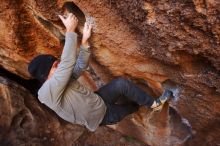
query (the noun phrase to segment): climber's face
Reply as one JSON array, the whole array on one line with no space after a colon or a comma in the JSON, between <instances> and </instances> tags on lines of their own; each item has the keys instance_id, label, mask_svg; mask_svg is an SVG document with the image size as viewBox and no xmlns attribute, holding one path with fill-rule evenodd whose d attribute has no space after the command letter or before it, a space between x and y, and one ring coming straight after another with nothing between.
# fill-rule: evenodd
<instances>
[{"instance_id":1,"label":"climber's face","mask_svg":"<svg viewBox=\"0 0 220 146\"><path fill-rule=\"evenodd\" d=\"M51 68L47 79L49 79L54 73L58 66L58 64L61 62L58 60L54 62Z\"/></svg>"}]
</instances>

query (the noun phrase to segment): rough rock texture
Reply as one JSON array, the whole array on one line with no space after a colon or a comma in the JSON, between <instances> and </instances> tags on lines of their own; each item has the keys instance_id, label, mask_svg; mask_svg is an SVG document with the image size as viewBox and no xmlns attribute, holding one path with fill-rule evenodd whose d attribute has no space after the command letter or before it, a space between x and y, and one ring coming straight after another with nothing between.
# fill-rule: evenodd
<instances>
[{"instance_id":1,"label":"rough rock texture","mask_svg":"<svg viewBox=\"0 0 220 146\"><path fill-rule=\"evenodd\" d=\"M167 79L171 79L181 86L182 90L179 98L169 104L172 108L165 107L161 113L154 113L143 108L136 113L128 117L118 124L111 127L123 133L131 135L150 145L220 145L220 109L220 49L219 45L220 37L220 20L219 16L220 2L217 0L149 0L96 0L90 1L74 0L74 2L85 15L89 21L93 21L94 27L94 32L91 40L93 53L90 65L90 70L80 80L93 90L117 76L123 76L131 79L153 96L158 97L162 91L161 82ZM66 0L28 0L24 1L20 0L2 0L0 7L0 37L0 65L4 68L24 78L30 78L27 71L27 64L36 54L48 53L59 56L62 50L63 40L63 27L56 14L61 13L61 8ZM75 9L82 22L85 19L79 11ZM79 32L84 24L80 22ZM50 118L56 120L54 116Z\"/></svg>"}]
</instances>

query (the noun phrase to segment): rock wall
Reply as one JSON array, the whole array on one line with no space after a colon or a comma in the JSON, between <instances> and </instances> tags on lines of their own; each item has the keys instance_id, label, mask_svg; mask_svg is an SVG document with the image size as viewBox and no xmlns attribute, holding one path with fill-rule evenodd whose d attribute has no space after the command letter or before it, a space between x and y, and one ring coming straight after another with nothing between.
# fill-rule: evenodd
<instances>
[{"instance_id":1,"label":"rock wall","mask_svg":"<svg viewBox=\"0 0 220 146\"><path fill-rule=\"evenodd\" d=\"M220 128L219 124L220 120L220 78L219 74L220 66L220 50L219 46L220 36L219 24L220 4L219 0L163 0L159 1L151 0L125 0L121 1L113 0L96 0L90 1L72 0L76 4L71 10L77 15L80 20L78 31L80 35L83 23L86 19L93 22L94 26L93 34L91 39L92 49L92 57L90 63L90 70L79 80L93 90L95 90L115 77L120 76L131 79L151 95L155 97L159 96L162 91L161 82L167 79L175 81L182 89L179 98L166 105L161 113L155 113L143 107L136 113L129 116L118 124L111 127L124 134L130 135L150 145L216 145L220 144ZM59 19L56 15L63 12L62 7L66 1L64 0L28 0L24 1L20 0L2 0L0 7L0 66L13 73L28 80L30 77L27 71L27 65L33 57L39 54L48 53L59 57L61 53L64 40L64 27ZM37 111L45 120L52 121L58 119L54 115L47 117L39 111ZM6 117L11 120L16 114ZM79 128L78 132L83 134L83 130ZM39 142L39 146L46 144ZM37 105L38 108L42 108L42 105ZM2 105L0 111L4 111ZM68 129L62 128L62 132ZM57 139L63 139L57 135ZM32 102L37 102L34 98ZM8 104L4 104L6 109ZM18 117L23 115L18 113ZM6 125L11 125L9 121ZM47 129L42 128L42 132Z\"/></svg>"}]
</instances>

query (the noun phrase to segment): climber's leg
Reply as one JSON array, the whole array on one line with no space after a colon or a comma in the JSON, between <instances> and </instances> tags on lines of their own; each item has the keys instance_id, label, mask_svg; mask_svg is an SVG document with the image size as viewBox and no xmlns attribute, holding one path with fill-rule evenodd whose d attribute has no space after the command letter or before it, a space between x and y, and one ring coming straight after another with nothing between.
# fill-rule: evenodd
<instances>
[{"instance_id":1,"label":"climber's leg","mask_svg":"<svg viewBox=\"0 0 220 146\"><path fill-rule=\"evenodd\" d=\"M149 107L154 103L154 99L143 91L143 90L138 87L130 81L126 80L122 78L117 78L106 85L99 89L96 93L100 95L106 103L112 104L116 103L119 98L120 97L124 97L138 104L139 105L145 105Z\"/></svg>"},{"instance_id":2,"label":"climber's leg","mask_svg":"<svg viewBox=\"0 0 220 146\"><path fill-rule=\"evenodd\" d=\"M106 103L110 104L114 104L118 101L119 97L123 97L138 104L139 105L145 105L156 110L158 110L162 109L163 104L165 103L172 94L171 91L167 90L164 90L163 94L157 99L155 100L141 89L134 84L130 81L126 80L122 78L119 78L112 81L98 90L96 93L100 95Z\"/></svg>"}]
</instances>

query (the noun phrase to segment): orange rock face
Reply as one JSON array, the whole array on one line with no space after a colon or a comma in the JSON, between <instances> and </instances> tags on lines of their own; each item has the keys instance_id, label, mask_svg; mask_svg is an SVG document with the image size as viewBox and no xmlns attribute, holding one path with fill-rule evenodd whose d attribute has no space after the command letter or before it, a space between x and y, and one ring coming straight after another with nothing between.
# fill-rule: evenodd
<instances>
[{"instance_id":1,"label":"orange rock face","mask_svg":"<svg viewBox=\"0 0 220 146\"><path fill-rule=\"evenodd\" d=\"M162 91L161 82L167 79L175 81L182 89L179 98L169 103L170 108L166 106L161 113L153 113L142 107L137 113L133 114L118 124L111 127L125 134L128 134L150 145L182 145L186 144L191 145L199 144L208 145L216 145L220 143L220 128L219 124L220 120L220 78L219 74L220 68L220 42L219 16L220 2L217 0L187 0L183 1L127 0L122 1L112 0L98 0L88 1L74 0L75 7L69 8L77 15L80 20L78 31L80 39L82 27L85 20L93 22L94 28L91 40L92 50L92 56L90 64L90 70L80 79L84 84L94 90L103 84L118 76L122 76L131 79L153 96L158 97ZM62 7L66 0L49 0L45 1L41 0L12 1L2 0L0 7L0 66L17 75L28 80L30 77L27 71L27 65L33 57L39 54L48 53L59 57L62 50L64 39L64 27L59 19L56 15L63 12ZM5 116L10 119L15 116L9 117Z\"/></svg>"}]
</instances>

